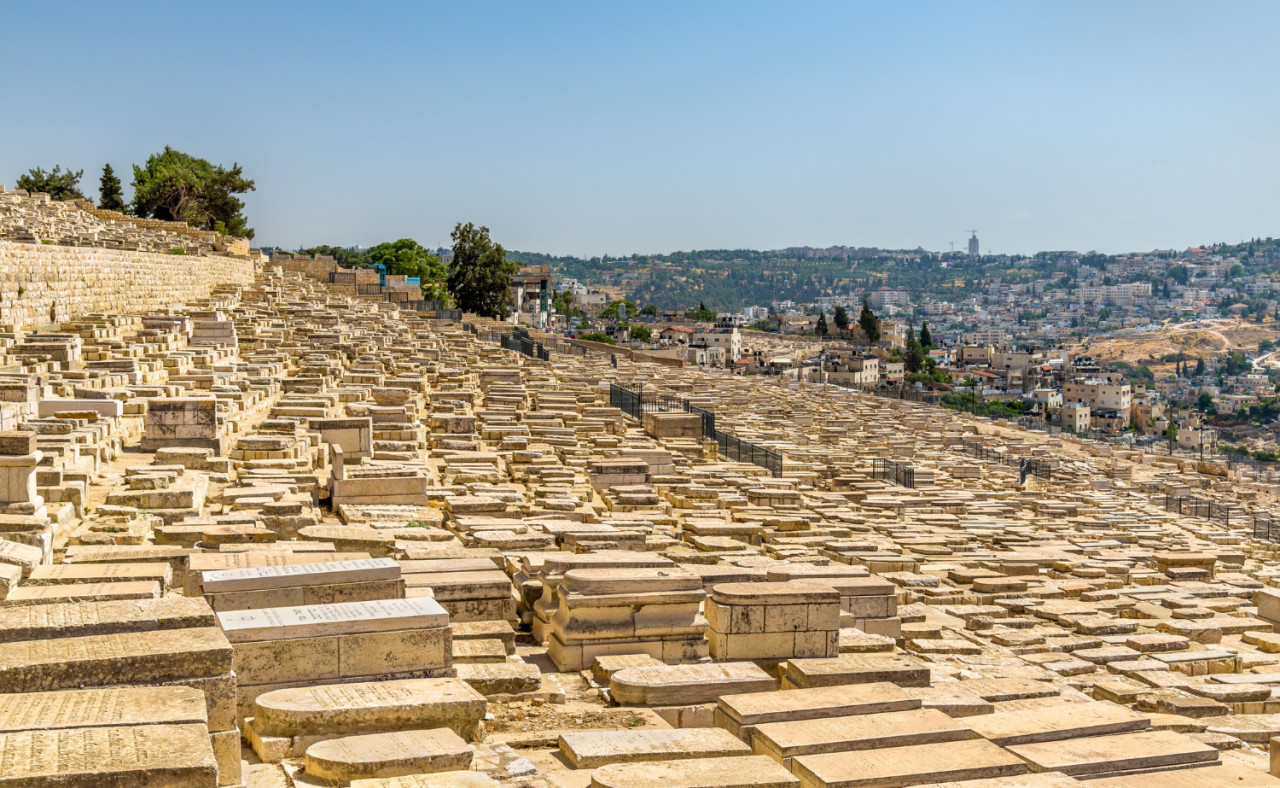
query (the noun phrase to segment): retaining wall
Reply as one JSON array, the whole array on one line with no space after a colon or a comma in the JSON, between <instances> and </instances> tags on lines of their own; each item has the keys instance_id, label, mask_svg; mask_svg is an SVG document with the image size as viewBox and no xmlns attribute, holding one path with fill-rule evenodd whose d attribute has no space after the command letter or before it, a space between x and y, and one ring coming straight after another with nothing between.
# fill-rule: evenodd
<instances>
[{"instance_id":1,"label":"retaining wall","mask_svg":"<svg viewBox=\"0 0 1280 788\"><path fill-rule=\"evenodd\" d=\"M71 320L93 313L134 314L162 311L208 296L215 287L225 284L249 284L254 278L258 264L250 259L215 256L188 256L98 248L0 242L0 323L28 328Z\"/></svg>"}]
</instances>

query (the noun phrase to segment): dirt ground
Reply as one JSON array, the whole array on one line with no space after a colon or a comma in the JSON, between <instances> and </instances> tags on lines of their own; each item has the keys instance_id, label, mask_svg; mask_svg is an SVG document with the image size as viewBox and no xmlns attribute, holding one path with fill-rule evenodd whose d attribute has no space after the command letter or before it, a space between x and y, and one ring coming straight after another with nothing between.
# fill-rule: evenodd
<instances>
[{"instance_id":1,"label":"dirt ground","mask_svg":"<svg viewBox=\"0 0 1280 788\"><path fill-rule=\"evenodd\" d=\"M1136 366L1147 366L1158 376L1174 372L1174 363L1162 360L1169 354L1180 353L1192 361L1201 357L1207 361L1233 350L1254 351L1261 341L1269 339L1273 341L1280 339L1280 324L1271 319L1260 324L1231 318L1176 324L1167 324L1157 331L1121 334L1087 338L1072 348L1073 352L1090 355L1101 361L1125 361Z\"/></svg>"}]
</instances>

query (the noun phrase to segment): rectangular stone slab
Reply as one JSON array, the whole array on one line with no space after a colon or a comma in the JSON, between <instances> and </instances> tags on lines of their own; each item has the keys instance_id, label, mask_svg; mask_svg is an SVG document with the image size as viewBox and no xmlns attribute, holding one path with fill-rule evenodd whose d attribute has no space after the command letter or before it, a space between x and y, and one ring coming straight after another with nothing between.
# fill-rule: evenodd
<instances>
[{"instance_id":1,"label":"rectangular stone slab","mask_svg":"<svg viewBox=\"0 0 1280 788\"><path fill-rule=\"evenodd\" d=\"M186 788L217 788L217 767L207 727L199 724L151 725L5 732L0 734L0 783L3 788L26 788L55 785L59 788L100 788L104 786L182 786Z\"/></svg>"},{"instance_id":2,"label":"rectangular stone slab","mask_svg":"<svg viewBox=\"0 0 1280 788\"><path fill-rule=\"evenodd\" d=\"M82 583L36 586L21 585L13 590L0 603L1 608L68 603L144 599L159 599L161 592L160 584L154 581L129 581L131 582Z\"/></svg>"},{"instance_id":3,"label":"rectangular stone slab","mask_svg":"<svg viewBox=\"0 0 1280 788\"><path fill-rule=\"evenodd\" d=\"M373 632L448 627L448 613L432 598L413 599L385 600L222 612L217 614L218 622L232 643L309 638Z\"/></svg>"},{"instance_id":4,"label":"rectangular stone slab","mask_svg":"<svg viewBox=\"0 0 1280 788\"><path fill-rule=\"evenodd\" d=\"M1141 731L1150 728L1150 718L1113 703L1105 702L1063 703L1059 705L1013 711L999 711L993 714L976 716L966 719L966 723L983 738L1003 746Z\"/></svg>"},{"instance_id":5,"label":"rectangular stone slab","mask_svg":"<svg viewBox=\"0 0 1280 788\"><path fill-rule=\"evenodd\" d=\"M614 764L597 768L592 775L591 788L800 788L801 781L766 756L741 756L720 758L704 758L650 763Z\"/></svg>"},{"instance_id":6,"label":"rectangular stone slab","mask_svg":"<svg viewBox=\"0 0 1280 788\"><path fill-rule=\"evenodd\" d=\"M29 585L48 585L74 583L129 582L146 580L160 582L162 589L167 589L171 583L173 574L172 569L168 563L131 563L105 564L63 564L39 566L33 569L30 575L24 582Z\"/></svg>"},{"instance_id":7,"label":"rectangular stone slab","mask_svg":"<svg viewBox=\"0 0 1280 788\"><path fill-rule=\"evenodd\" d=\"M910 710L920 708L921 701L912 697L895 685L885 682L858 685L839 685L806 689L727 695L719 697L716 715L717 725L740 735L744 733L743 729L764 723L825 718Z\"/></svg>"},{"instance_id":8,"label":"rectangular stone slab","mask_svg":"<svg viewBox=\"0 0 1280 788\"><path fill-rule=\"evenodd\" d=\"M787 663L786 678L790 684L800 688L863 683L889 682L902 686L928 686L930 678L930 669L918 660L903 655L857 654L844 654L836 658L791 660Z\"/></svg>"},{"instance_id":9,"label":"rectangular stone slab","mask_svg":"<svg viewBox=\"0 0 1280 788\"><path fill-rule=\"evenodd\" d=\"M1078 776L1216 762L1219 756L1216 749L1170 730L1145 732L1012 746L1008 749L1028 762L1034 771L1057 771L1073 776Z\"/></svg>"},{"instance_id":10,"label":"rectangular stone slab","mask_svg":"<svg viewBox=\"0 0 1280 788\"><path fill-rule=\"evenodd\" d=\"M331 552L327 553L269 551L265 552L241 552L193 553L187 559L187 568L184 591L189 596L197 596L201 593L200 580L204 572L230 569L316 563L368 559L371 554L364 552Z\"/></svg>"},{"instance_id":11,"label":"rectangular stone slab","mask_svg":"<svg viewBox=\"0 0 1280 788\"><path fill-rule=\"evenodd\" d=\"M873 750L801 756L793 760L792 772L800 777L805 788L891 788L928 783L973 780L1018 775L1027 771L1026 762L986 740L963 741Z\"/></svg>"},{"instance_id":12,"label":"rectangular stone slab","mask_svg":"<svg viewBox=\"0 0 1280 788\"><path fill-rule=\"evenodd\" d=\"M232 648L221 631L212 627L0 643L0 692L31 692L122 684L165 682L219 676L232 670Z\"/></svg>"},{"instance_id":13,"label":"rectangular stone slab","mask_svg":"<svg viewBox=\"0 0 1280 788\"><path fill-rule=\"evenodd\" d=\"M206 696L200 691L186 686L158 686L154 687L122 687L13 694L0 694L0 732L127 725L160 724L207 724Z\"/></svg>"},{"instance_id":14,"label":"rectangular stone slab","mask_svg":"<svg viewBox=\"0 0 1280 788\"><path fill-rule=\"evenodd\" d=\"M1210 768L1197 768L1156 771L1144 774L1136 774L1101 778L1083 783L1076 780L1075 788L1086 785L1090 788L1226 788L1273 788L1280 785L1280 779L1260 770L1244 766L1224 763Z\"/></svg>"},{"instance_id":15,"label":"rectangular stone slab","mask_svg":"<svg viewBox=\"0 0 1280 788\"><path fill-rule=\"evenodd\" d=\"M769 755L787 767L791 759L800 755L909 746L972 739L973 735L969 728L939 711L930 709L916 709L907 711L758 724L752 734L752 748L756 753Z\"/></svg>"},{"instance_id":16,"label":"rectangular stone slab","mask_svg":"<svg viewBox=\"0 0 1280 788\"><path fill-rule=\"evenodd\" d=\"M307 563L206 571L202 573L201 583L204 594L274 589L299 586L390 580L400 578L400 567L392 558L372 558L360 560Z\"/></svg>"},{"instance_id":17,"label":"rectangular stone slab","mask_svg":"<svg viewBox=\"0 0 1280 788\"><path fill-rule=\"evenodd\" d=\"M751 748L731 733L717 728L689 728L685 729L665 730L584 731L564 733L559 738L560 751L576 769L593 768L613 763L624 763L732 756L751 754Z\"/></svg>"},{"instance_id":18,"label":"rectangular stone slab","mask_svg":"<svg viewBox=\"0 0 1280 788\"><path fill-rule=\"evenodd\" d=\"M203 598L190 598L171 596L153 600L88 602L55 604L0 610L0 644L22 640L33 640L173 629L216 627L214 612Z\"/></svg>"}]
</instances>

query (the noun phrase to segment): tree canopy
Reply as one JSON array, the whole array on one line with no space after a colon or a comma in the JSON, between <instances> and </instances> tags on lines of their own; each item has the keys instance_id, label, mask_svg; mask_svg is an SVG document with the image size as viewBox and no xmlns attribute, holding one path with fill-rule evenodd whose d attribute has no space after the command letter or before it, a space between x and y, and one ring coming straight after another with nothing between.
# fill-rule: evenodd
<instances>
[{"instance_id":1,"label":"tree canopy","mask_svg":"<svg viewBox=\"0 0 1280 788\"><path fill-rule=\"evenodd\" d=\"M387 274L419 277L424 299L444 302L448 297L446 268L438 257L412 239L403 238L392 242L383 243L369 249L363 258L369 266L382 264Z\"/></svg>"},{"instance_id":2,"label":"tree canopy","mask_svg":"<svg viewBox=\"0 0 1280 788\"><path fill-rule=\"evenodd\" d=\"M718 316L715 310L709 309L704 303L700 303L698 308L689 310L685 312L685 317L698 321L707 322L714 322Z\"/></svg>"},{"instance_id":3,"label":"tree canopy","mask_svg":"<svg viewBox=\"0 0 1280 788\"><path fill-rule=\"evenodd\" d=\"M834 309L834 322L838 330L842 332L847 331L850 325L850 320L848 312L843 305L837 305Z\"/></svg>"},{"instance_id":4,"label":"tree canopy","mask_svg":"<svg viewBox=\"0 0 1280 788\"><path fill-rule=\"evenodd\" d=\"M519 271L519 262L508 260L502 246L491 241L488 227L477 227L469 222L457 224L452 232L453 257L448 267L447 278L448 289L460 309L492 318L506 319L514 305L510 285L512 276Z\"/></svg>"},{"instance_id":5,"label":"tree canopy","mask_svg":"<svg viewBox=\"0 0 1280 788\"><path fill-rule=\"evenodd\" d=\"M818 319L815 328L816 335L820 337L825 337L829 333L829 329L825 314L824 312L819 312Z\"/></svg>"},{"instance_id":6,"label":"tree canopy","mask_svg":"<svg viewBox=\"0 0 1280 788\"><path fill-rule=\"evenodd\" d=\"M122 213L127 209L123 198L121 182L110 164L105 164L100 178L99 193L99 207L105 210L117 211Z\"/></svg>"},{"instance_id":7,"label":"tree canopy","mask_svg":"<svg viewBox=\"0 0 1280 788\"><path fill-rule=\"evenodd\" d=\"M341 247L326 245L319 245L298 250L300 254L315 255L326 255L332 257L338 265L345 268L362 267L367 267L369 263L365 256L369 250L357 251Z\"/></svg>"},{"instance_id":8,"label":"tree canopy","mask_svg":"<svg viewBox=\"0 0 1280 788\"><path fill-rule=\"evenodd\" d=\"M868 343L875 344L879 341L881 334L880 325L880 321L870 308L866 299L864 299L862 308L859 319L859 325L866 336Z\"/></svg>"},{"instance_id":9,"label":"tree canopy","mask_svg":"<svg viewBox=\"0 0 1280 788\"><path fill-rule=\"evenodd\" d=\"M598 316L603 319L618 319L620 316L621 308L625 306L627 317L633 317L637 315L638 309L635 303L625 299L610 301L601 311Z\"/></svg>"},{"instance_id":10,"label":"tree canopy","mask_svg":"<svg viewBox=\"0 0 1280 788\"><path fill-rule=\"evenodd\" d=\"M76 171L62 170L60 165L55 165L52 170L47 172L39 167L33 168L17 178L16 187L32 193L48 193L51 199L58 201L65 201L86 198L78 186L83 173L83 169Z\"/></svg>"},{"instance_id":11,"label":"tree canopy","mask_svg":"<svg viewBox=\"0 0 1280 788\"><path fill-rule=\"evenodd\" d=\"M134 212L139 216L186 223L191 226L224 234L251 239L255 235L243 213L244 202L235 196L255 189L254 181L244 178L241 166L236 163L229 169L165 146L164 152L150 156L144 167L134 166Z\"/></svg>"},{"instance_id":12,"label":"tree canopy","mask_svg":"<svg viewBox=\"0 0 1280 788\"><path fill-rule=\"evenodd\" d=\"M926 349L934 347L934 343L927 322L922 322L921 329L919 335L919 343L921 347Z\"/></svg>"}]
</instances>

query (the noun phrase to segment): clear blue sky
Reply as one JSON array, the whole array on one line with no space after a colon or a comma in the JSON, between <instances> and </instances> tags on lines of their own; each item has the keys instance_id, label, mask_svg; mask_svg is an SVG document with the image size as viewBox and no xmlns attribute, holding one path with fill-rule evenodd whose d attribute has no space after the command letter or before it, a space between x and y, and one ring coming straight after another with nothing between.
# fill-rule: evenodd
<instances>
[{"instance_id":1,"label":"clear blue sky","mask_svg":"<svg viewBox=\"0 0 1280 788\"><path fill-rule=\"evenodd\" d=\"M81 167L94 195L101 164L109 161L129 181L130 165L167 145L222 163L241 163L258 188L246 199L260 245L365 244L407 236L440 246L457 220L485 223L507 248L588 255L708 248L839 244L946 249L976 227L985 251L1142 250L1280 234L1280 2L742 2L357 2L80 3L44 1L4 4L5 56L0 71L0 182L9 186L32 165Z\"/></svg>"}]
</instances>

